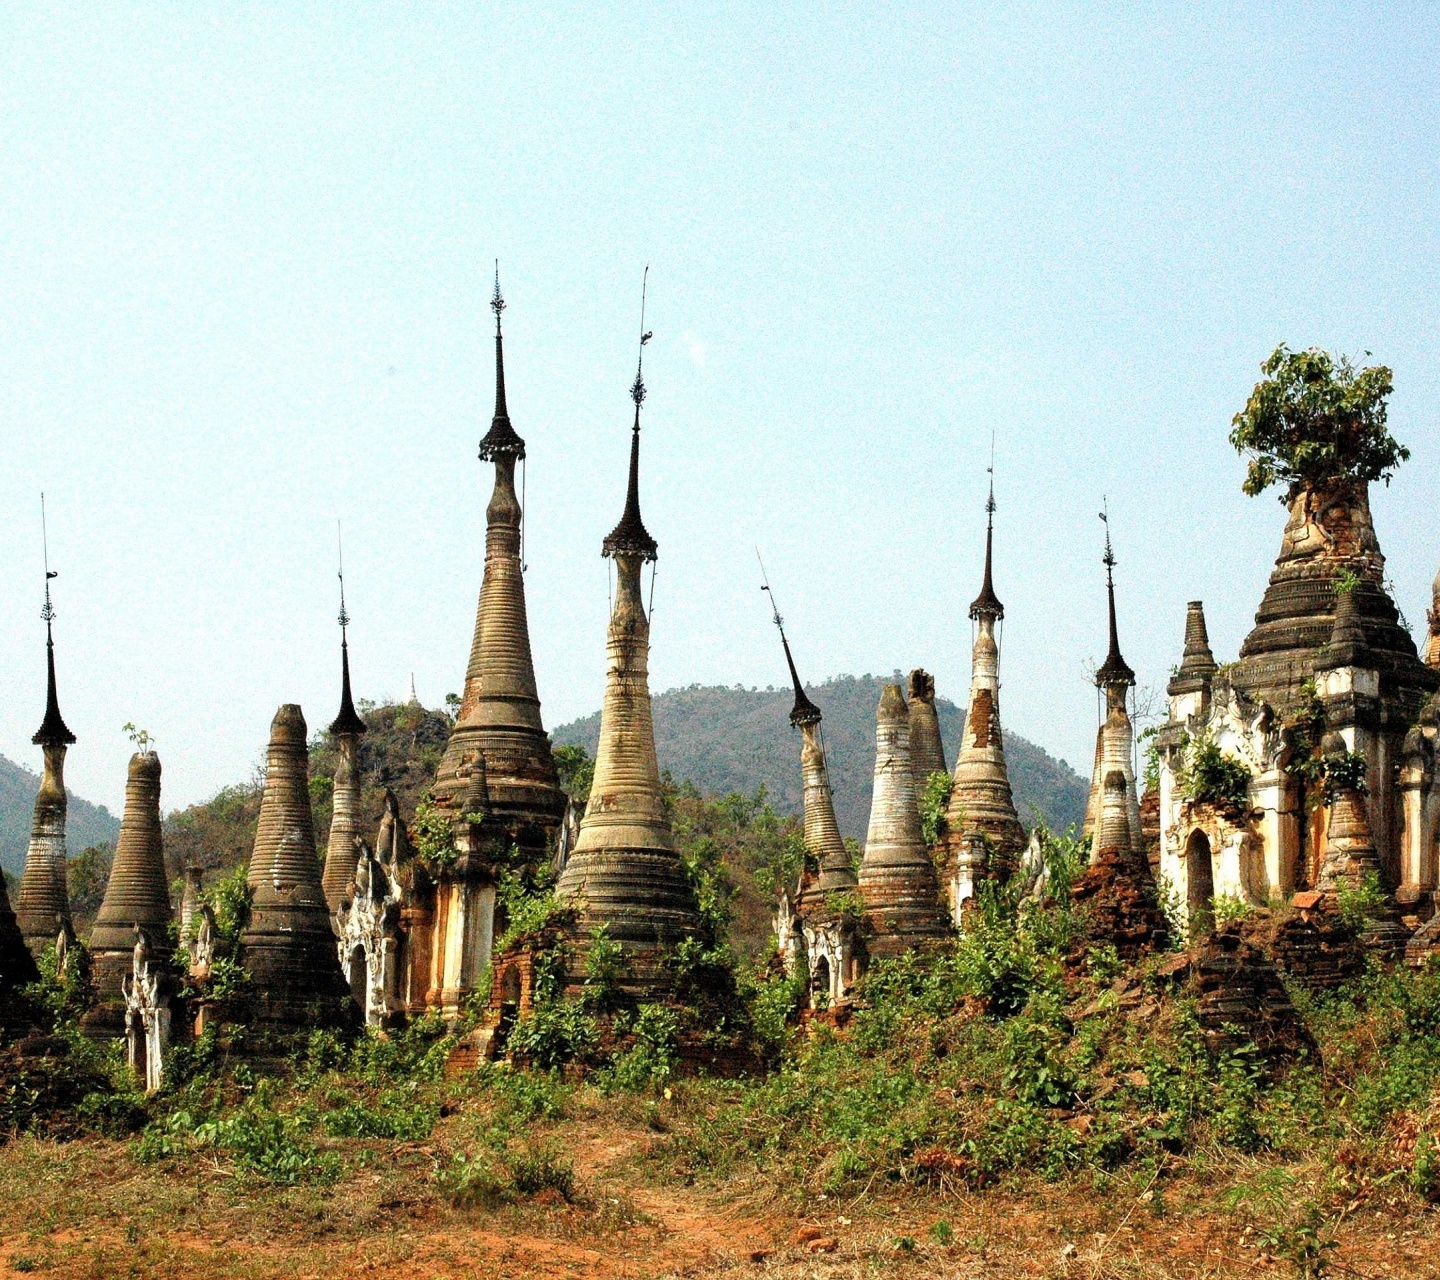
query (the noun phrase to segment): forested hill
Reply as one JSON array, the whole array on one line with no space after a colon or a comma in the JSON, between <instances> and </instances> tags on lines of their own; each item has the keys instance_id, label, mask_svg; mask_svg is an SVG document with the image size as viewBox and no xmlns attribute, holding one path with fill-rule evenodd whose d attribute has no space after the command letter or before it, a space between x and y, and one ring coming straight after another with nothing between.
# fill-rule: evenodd
<instances>
[{"instance_id":1,"label":"forested hill","mask_svg":"<svg viewBox=\"0 0 1440 1280\"><path fill-rule=\"evenodd\" d=\"M722 794L732 791L751 793L763 783L780 812L801 810L798 734L787 722L794 695L789 691L694 686L665 692L652 699L659 764L678 780L689 779L703 790ZM868 820L873 771L876 710L884 679L843 676L806 690L824 713L823 730L841 832L863 841ZM1014 733L1006 733L1004 745L1020 818L1029 826L1039 816L1056 831L1083 820L1088 784L1066 763ZM936 698L947 761L953 767L961 737L965 712L947 699ZM556 744L579 744L593 755L599 739L599 712L553 730Z\"/></svg>"},{"instance_id":2,"label":"forested hill","mask_svg":"<svg viewBox=\"0 0 1440 1280\"><path fill-rule=\"evenodd\" d=\"M16 875L22 871L32 825L34 802L40 783L39 776L0 755L0 866ZM120 821L104 807L93 805L68 791L67 844L72 856L77 855L86 847L116 840Z\"/></svg>"}]
</instances>

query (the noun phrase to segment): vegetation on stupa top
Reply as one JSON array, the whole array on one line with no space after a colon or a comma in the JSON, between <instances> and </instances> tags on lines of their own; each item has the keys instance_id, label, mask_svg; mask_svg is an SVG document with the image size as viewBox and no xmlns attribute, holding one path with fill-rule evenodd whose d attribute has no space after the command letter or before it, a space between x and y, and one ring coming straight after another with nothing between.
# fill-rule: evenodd
<instances>
[{"instance_id":1,"label":"vegetation on stupa top","mask_svg":"<svg viewBox=\"0 0 1440 1280\"><path fill-rule=\"evenodd\" d=\"M1387 426L1387 400L1393 389L1392 370L1381 365L1357 368L1350 358L1315 349L1292 351L1282 342L1262 364L1263 379L1256 384L1243 410L1235 415L1229 440L1249 461L1243 492L1255 497L1276 484L1284 486L1282 500L1289 502L1303 489L1320 489L1337 482L1389 481L1401 462L1409 458L1409 450L1394 439Z\"/></svg>"}]
</instances>

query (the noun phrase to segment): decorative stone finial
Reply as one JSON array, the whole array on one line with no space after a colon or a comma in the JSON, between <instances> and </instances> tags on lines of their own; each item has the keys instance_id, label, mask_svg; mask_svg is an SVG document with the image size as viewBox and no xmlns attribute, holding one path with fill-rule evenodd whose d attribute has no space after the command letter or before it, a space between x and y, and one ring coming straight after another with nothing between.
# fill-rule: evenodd
<instances>
[{"instance_id":1,"label":"decorative stone finial","mask_svg":"<svg viewBox=\"0 0 1440 1280\"><path fill-rule=\"evenodd\" d=\"M1096 671L1095 682L1099 687L1132 687L1135 683L1135 674L1121 656L1118 638L1113 571L1117 561L1113 551L1108 520L1108 501L1100 516L1105 525L1105 551L1101 562L1106 566L1109 631L1109 649L1105 663Z\"/></svg>"},{"instance_id":2,"label":"decorative stone finial","mask_svg":"<svg viewBox=\"0 0 1440 1280\"><path fill-rule=\"evenodd\" d=\"M503 341L501 314L507 305L501 293L497 259L494 291L490 304L496 318L496 376L495 405L491 428L479 444L479 456L482 460L495 461L502 457L521 458L525 457L525 443L514 430L508 416L503 357Z\"/></svg>"}]
</instances>

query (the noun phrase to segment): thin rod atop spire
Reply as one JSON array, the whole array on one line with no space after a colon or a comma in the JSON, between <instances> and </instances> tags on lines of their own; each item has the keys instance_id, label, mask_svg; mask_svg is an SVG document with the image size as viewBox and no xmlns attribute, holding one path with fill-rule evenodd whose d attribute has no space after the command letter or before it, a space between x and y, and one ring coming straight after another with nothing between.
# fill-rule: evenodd
<instances>
[{"instance_id":1,"label":"thin rod atop spire","mask_svg":"<svg viewBox=\"0 0 1440 1280\"><path fill-rule=\"evenodd\" d=\"M42 553L44 569L44 601L41 614L46 626L47 698L45 715L40 728L31 739L34 744L45 746L67 746L77 740L65 723L58 706L58 700L53 637L53 621L56 616L51 599L50 582L59 575L57 571L51 570L48 561L48 529L43 491L41 497L42 529Z\"/></svg>"},{"instance_id":2,"label":"thin rod atop spire","mask_svg":"<svg viewBox=\"0 0 1440 1280\"><path fill-rule=\"evenodd\" d=\"M795 727L819 723L823 717L821 711L805 694L784 629L783 622L774 593L770 585L758 546L756 552L762 577L761 590L769 596L774 624L779 631L795 694L795 702L788 718Z\"/></svg>"},{"instance_id":3,"label":"thin rod atop spire","mask_svg":"<svg viewBox=\"0 0 1440 1280\"><path fill-rule=\"evenodd\" d=\"M345 598L343 558L343 541L340 521L337 520L337 548L340 609L337 619L342 631L342 690L339 714L328 728L332 735L351 734L364 734L367 730L367 726L357 712L353 702L348 654L348 626L350 621Z\"/></svg>"},{"instance_id":4,"label":"thin rod atop spire","mask_svg":"<svg viewBox=\"0 0 1440 1280\"><path fill-rule=\"evenodd\" d=\"M1106 660L1094 677L1097 686L1104 687L1122 685L1132 687L1135 683L1135 673L1125 662L1120 653L1115 601L1113 570L1117 562L1113 549L1108 518L1108 496L1099 517L1105 525L1105 550L1102 560L1107 572L1107 584L1109 635L1109 649Z\"/></svg>"},{"instance_id":5,"label":"thin rod atop spire","mask_svg":"<svg viewBox=\"0 0 1440 1280\"><path fill-rule=\"evenodd\" d=\"M344 582L343 553L343 535L341 521L337 520L337 549L340 607L338 622L342 630L342 645L345 641L345 634L348 627L349 617L346 606Z\"/></svg>"},{"instance_id":6,"label":"thin rod atop spire","mask_svg":"<svg viewBox=\"0 0 1440 1280\"><path fill-rule=\"evenodd\" d=\"M639 431L639 409L646 395L646 390L643 380L643 350L653 334L645 329L645 308L648 285L648 263L642 277L642 301L640 317L640 334L636 376L630 391L630 395L636 406L634 431Z\"/></svg>"},{"instance_id":7,"label":"thin rod atop spire","mask_svg":"<svg viewBox=\"0 0 1440 1280\"><path fill-rule=\"evenodd\" d=\"M642 278L641 325L636 377L629 393L635 406L626 504L621 520L602 543L602 556L637 555L643 560L654 562L658 558L658 545L643 524L639 504L639 453L640 407L647 394L643 379L643 349L653 335L644 328L645 301L648 284L648 263Z\"/></svg>"},{"instance_id":8,"label":"thin rod atop spire","mask_svg":"<svg viewBox=\"0 0 1440 1280\"><path fill-rule=\"evenodd\" d=\"M495 460L504 454L520 458L525 457L525 443L514 430L509 420L506 393L501 316L507 305L501 292L497 258L495 266L495 284L490 306L495 314L496 378L495 405L491 428L479 445L479 455L482 460Z\"/></svg>"}]
</instances>

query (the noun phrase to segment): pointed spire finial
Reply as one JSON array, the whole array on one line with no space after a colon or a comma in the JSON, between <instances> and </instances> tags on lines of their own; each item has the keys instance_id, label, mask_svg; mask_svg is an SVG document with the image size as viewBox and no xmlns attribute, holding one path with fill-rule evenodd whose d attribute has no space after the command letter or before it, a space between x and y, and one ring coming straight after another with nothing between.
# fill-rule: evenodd
<instances>
[{"instance_id":1,"label":"pointed spire finial","mask_svg":"<svg viewBox=\"0 0 1440 1280\"><path fill-rule=\"evenodd\" d=\"M1109 625L1109 649L1105 663L1096 671L1095 680L1097 686L1103 687L1123 685L1132 687L1135 683L1135 674L1121 656L1118 640L1113 571L1117 561L1113 551L1108 515L1108 496L1099 517L1105 525L1105 551L1101 561L1106 566Z\"/></svg>"},{"instance_id":2,"label":"pointed spire finial","mask_svg":"<svg viewBox=\"0 0 1440 1280\"><path fill-rule=\"evenodd\" d=\"M525 443L514 430L509 420L506 396L501 315L506 306L500 287L497 258L495 269L495 286L490 305L496 316L496 380L495 405L491 428L479 445L479 455L482 460L493 461L503 455L512 455L518 458L525 457Z\"/></svg>"},{"instance_id":3,"label":"pointed spire finial","mask_svg":"<svg viewBox=\"0 0 1440 1280\"><path fill-rule=\"evenodd\" d=\"M340 522L337 520L337 547L340 606L337 620L342 632L342 688L340 711L329 727L331 735L352 734L364 734L367 730L367 726L357 712L353 702L348 654L348 627L350 620L345 599L343 557L343 542Z\"/></svg>"},{"instance_id":4,"label":"pointed spire finial","mask_svg":"<svg viewBox=\"0 0 1440 1280\"><path fill-rule=\"evenodd\" d=\"M758 548L756 552L762 576L761 590L769 596L773 621L780 635L795 694L795 702L789 716L791 724L797 727L820 722L823 718L820 710L805 694L785 633L782 618Z\"/></svg>"},{"instance_id":5,"label":"pointed spire finial","mask_svg":"<svg viewBox=\"0 0 1440 1280\"><path fill-rule=\"evenodd\" d=\"M988 469L989 487L986 505L987 519L986 547L983 579L980 593L970 605L969 616L972 620L987 616L998 620L1004 617L1004 608L994 590L992 572L993 534L993 518L997 508L994 493L994 436L992 431L991 461Z\"/></svg>"},{"instance_id":6,"label":"pointed spire finial","mask_svg":"<svg viewBox=\"0 0 1440 1280\"><path fill-rule=\"evenodd\" d=\"M645 301L648 284L648 263L642 281L642 299L639 353L636 378L630 392L635 407L626 505L621 520L602 543L602 556L635 555L646 561L655 561L658 555L658 545L644 526L639 507L639 454L640 408L646 394L643 378L643 349L653 335L644 328Z\"/></svg>"},{"instance_id":7,"label":"pointed spire finial","mask_svg":"<svg viewBox=\"0 0 1440 1280\"><path fill-rule=\"evenodd\" d=\"M54 655L53 622L56 615L52 604L50 584L59 574L50 569L48 561L48 530L43 491L41 497L42 523L42 552L44 568L44 601L41 614L46 626L47 676L47 701L45 715L40 728L32 738L33 744L45 746L68 746L77 740L65 723L59 709Z\"/></svg>"}]
</instances>

